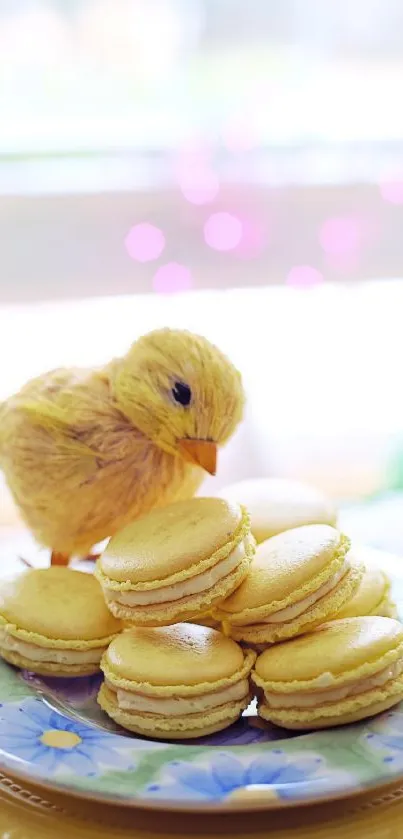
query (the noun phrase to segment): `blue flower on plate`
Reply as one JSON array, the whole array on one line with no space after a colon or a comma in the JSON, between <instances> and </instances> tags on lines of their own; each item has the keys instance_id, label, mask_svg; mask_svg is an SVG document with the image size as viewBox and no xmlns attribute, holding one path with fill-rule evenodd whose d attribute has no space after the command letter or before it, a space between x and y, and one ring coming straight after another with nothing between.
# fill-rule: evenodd
<instances>
[{"instance_id":1,"label":"blue flower on plate","mask_svg":"<svg viewBox=\"0 0 403 839\"><path fill-rule=\"evenodd\" d=\"M403 766L403 702L401 705L377 718L367 726L367 732L364 736L364 742L367 749L379 752L383 752L383 761L385 765L389 764L391 770L398 768Z\"/></svg>"},{"instance_id":2,"label":"blue flower on plate","mask_svg":"<svg viewBox=\"0 0 403 839\"><path fill-rule=\"evenodd\" d=\"M272 796L290 798L303 792L303 787L312 789L312 783L324 778L325 762L318 754L310 753L289 755L281 749L274 749L247 756L235 755L228 752L217 752L206 764L206 756L202 755L200 761L172 761L162 768L160 776L155 783L147 786L143 792L148 798L168 800L219 801L235 795L240 790L263 785Z\"/></svg>"},{"instance_id":3,"label":"blue flower on plate","mask_svg":"<svg viewBox=\"0 0 403 839\"><path fill-rule=\"evenodd\" d=\"M39 775L54 773L60 769L67 770L81 776L97 775L101 773L105 767L115 767L121 770L133 768L133 750L136 744L132 739L108 733L65 716L53 710L44 702L38 699L28 699L19 704L4 705L0 710L0 750L10 758L25 761Z\"/></svg>"},{"instance_id":4,"label":"blue flower on plate","mask_svg":"<svg viewBox=\"0 0 403 839\"><path fill-rule=\"evenodd\" d=\"M187 740L187 745L198 745L219 747L222 749L229 746L242 746L266 742L273 742L277 740L283 740L298 736L301 732L293 732L280 729L267 723L262 720L255 714L244 714L239 720L227 729L206 736L201 739Z\"/></svg>"}]
</instances>

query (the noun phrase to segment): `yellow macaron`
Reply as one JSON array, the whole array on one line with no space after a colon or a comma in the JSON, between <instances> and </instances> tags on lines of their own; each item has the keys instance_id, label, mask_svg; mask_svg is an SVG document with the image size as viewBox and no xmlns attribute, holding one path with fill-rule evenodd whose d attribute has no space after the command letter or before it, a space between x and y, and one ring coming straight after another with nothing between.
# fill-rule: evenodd
<instances>
[{"instance_id":1,"label":"yellow macaron","mask_svg":"<svg viewBox=\"0 0 403 839\"><path fill-rule=\"evenodd\" d=\"M96 574L102 586L108 607L117 616L136 625L151 626L167 625L203 615L235 589L247 574L255 549L255 542L250 532L249 515L240 506L215 498L197 498L176 503L155 511L130 525L112 538L97 564Z\"/></svg>"},{"instance_id":2,"label":"yellow macaron","mask_svg":"<svg viewBox=\"0 0 403 839\"><path fill-rule=\"evenodd\" d=\"M121 624L107 609L99 584L93 575L55 566L50 568L27 570L12 579L0 581L0 656L13 665L44 675L63 676L88 675L98 671L101 657L116 634L121 631Z\"/></svg>"},{"instance_id":3,"label":"yellow macaron","mask_svg":"<svg viewBox=\"0 0 403 839\"><path fill-rule=\"evenodd\" d=\"M397 614L396 606L391 597L391 583L386 573L377 567L366 565L366 551L364 547L350 550L348 557L356 561L363 563L365 567L364 574L354 595L336 614L332 615L332 619L339 619L353 617L376 615L395 618Z\"/></svg>"},{"instance_id":4,"label":"yellow macaron","mask_svg":"<svg viewBox=\"0 0 403 839\"><path fill-rule=\"evenodd\" d=\"M219 492L219 496L233 502L237 502L243 505L248 509L251 519L251 530L257 542L261 542L281 532L301 526L309 524L321 523L335 526L337 521L337 514L334 504L317 488L299 481L277 478L258 478L243 481L229 485Z\"/></svg>"},{"instance_id":5,"label":"yellow macaron","mask_svg":"<svg viewBox=\"0 0 403 839\"><path fill-rule=\"evenodd\" d=\"M181 739L198 737L221 730L235 722L251 700L249 676L256 657L252 651L243 651L240 646L214 629L186 623L168 627L150 628L137 627L127 630L113 641L104 656L101 665L105 679L98 696L98 702L108 715L125 728L148 737L167 739Z\"/></svg>"},{"instance_id":6,"label":"yellow macaron","mask_svg":"<svg viewBox=\"0 0 403 839\"><path fill-rule=\"evenodd\" d=\"M259 714L263 718L287 729L309 729L330 727L354 722L384 711L403 699L403 626L394 619L378 616L368 616L333 621L301 637L266 650L257 660L253 679L260 693Z\"/></svg>"},{"instance_id":7,"label":"yellow macaron","mask_svg":"<svg viewBox=\"0 0 403 839\"><path fill-rule=\"evenodd\" d=\"M363 573L362 565L346 558L349 546L349 539L330 525L308 525L284 532L258 545L248 576L234 593L212 611L214 616L224 622L224 629L235 639L258 646L270 644L299 635L324 622L352 596L358 586Z\"/></svg>"},{"instance_id":8,"label":"yellow macaron","mask_svg":"<svg viewBox=\"0 0 403 839\"><path fill-rule=\"evenodd\" d=\"M216 619L209 613L204 615L197 619L192 620L191 623L194 623L198 625L205 626L221 630L221 622Z\"/></svg>"}]
</instances>

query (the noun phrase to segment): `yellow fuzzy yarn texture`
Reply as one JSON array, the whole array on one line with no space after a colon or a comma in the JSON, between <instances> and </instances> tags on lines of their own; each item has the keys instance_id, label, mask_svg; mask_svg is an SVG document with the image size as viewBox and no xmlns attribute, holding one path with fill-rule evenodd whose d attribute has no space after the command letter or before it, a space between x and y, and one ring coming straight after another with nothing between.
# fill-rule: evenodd
<instances>
[{"instance_id":1,"label":"yellow fuzzy yarn texture","mask_svg":"<svg viewBox=\"0 0 403 839\"><path fill-rule=\"evenodd\" d=\"M363 572L363 565L354 564L334 589L323 597L299 616L287 622L276 624L261 624L246 626L235 626L229 625L229 634L233 639L257 644L264 643L271 644L291 638L314 629L325 621L353 596L359 585Z\"/></svg>"},{"instance_id":2,"label":"yellow fuzzy yarn texture","mask_svg":"<svg viewBox=\"0 0 403 839\"><path fill-rule=\"evenodd\" d=\"M149 713L135 713L123 710L119 708L111 690L103 683L98 694L97 700L102 709L121 726L136 733L143 734L149 737L167 737L177 739L189 739L195 737L201 737L227 727L237 720L250 703L252 696L250 695L238 702L229 702L211 711L171 718Z\"/></svg>"},{"instance_id":3,"label":"yellow fuzzy yarn texture","mask_svg":"<svg viewBox=\"0 0 403 839\"><path fill-rule=\"evenodd\" d=\"M9 663L19 668L34 672L40 675L75 676L91 675L99 671L99 667L93 663L73 664L45 662L41 661L35 662L14 651L4 650L0 647L0 656Z\"/></svg>"},{"instance_id":4,"label":"yellow fuzzy yarn texture","mask_svg":"<svg viewBox=\"0 0 403 839\"><path fill-rule=\"evenodd\" d=\"M100 667L104 674L106 680L111 683L114 687L131 692L160 697L168 697L177 695L184 696L197 696L226 688L240 681L249 677L253 666L256 660L256 653L251 650L244 650L244 662L242 668L232 674L232 675L212 681L201 681L196 684L166 685L157 685L146 682L138 682L121 677L116 675L110 667L107 658L107 651L102 657Z\"/></svg>"},{"instance_id":5,"label":"yellow fuzzy yarn texture","mask_svg":"<svg viewBox=\"0 0 403 839\"><path fill-rule=\"evenodd\" d=\"M100 584L114 591L145 591L170 586L199 575L208 570L227 558L232 551L245 539L250 535L250 517L246 509L241 507L242 516L238 526L225 544L221 546L209 556L196 563L191 564L188 568L162 578L136 583L129 580L120 582L113 579L102 571L102 555L96 564L95 574ZM254 553L255 542L252 536L248 546L247 555L252 557ZM210 527L215 528L213 520ZM186 532L183 536L186 540Z\"/></svg>"},{"instance_id":6,"label":"yellow fuzzy yarn texture","mask_svg":"<svg viewBox=\"0 0 403 839\"><path fill-rule=\"evenodd\" d=\"M204 338L185 331L164 329L145 335L133 344L126 355L98 370L62 369L51 371L29 382L16 394L0 406L0 464L11 492L25 522L40 543L62 553L84 555L96 544L120 530L131 521L158 506L193 496L203 477L202 469L185 461L178 450L178 441L186 437L213 441L220 446L229 439L243 415L244 394L239 373L223 353ZM172 388L177 380L191 387L192 401L188 406L178 405L172 398Z\"/></svg>"},{"instance_id":7,"label":"yellow fuzzy yarn texture","mask_svg":"<svg viewBox=\"0 0 403 839\"><path fill-rule=\"evenodd\" d=\"M287 597L252 608L245 607L238 612L231 611L231 603L223 603L219 608L214 610L214 617L220 620L224 620L233 625L244 625L257 624L269 615L282 610L302 600L313 593L339 571L343 564L350 545L350 539L341 533L339 543L334 549L331 561L325 567L320 574L316 574L301 586L293 590ZM240 590L237 596L241 596Z\"/></svg>"},{"instance_id":8,"label":"yellow fuzzy yarn texture","mask_svg":"<svg viewBox=\"0 0 403 839\"><path fill-rule=\"evenodd\" d=\"M383 687L375 688L337 702L330 702L326 704L322 704L316 708L302 709L298 708L276 709L270 708L264 703L259 704L259 715L263 718L285 727L329 727L333 724L342 724L378 713L377 708L382 705L382 710L398 703L403 697L403 674L399 678L393 679Z\"/></svg>"}]
</instances>

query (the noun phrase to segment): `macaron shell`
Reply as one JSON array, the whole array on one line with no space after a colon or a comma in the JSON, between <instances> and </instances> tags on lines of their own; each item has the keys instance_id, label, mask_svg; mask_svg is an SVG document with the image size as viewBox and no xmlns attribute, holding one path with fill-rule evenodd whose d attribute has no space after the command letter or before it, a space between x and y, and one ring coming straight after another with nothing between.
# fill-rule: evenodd
<instances>
[{"instance_id":1,"label":"macaron shell","mask_svg":"<svg viewBox=\"0 0 403 839\"><path fill-rule=\"evenodd\" d=\"M393 618L399 620L399 616L397 607L395 602L387 595L382 602L378 605L376 612L377 615L387 617Z\"/></svg>"},{"instance_id":2,"label":"macaron shell","mask_svg":"<svg viewBox=\"0 0 403 839\"><path fill-rule=\"evenodd\" d=\"M340 619L351 617L364 616L383 614L387 602L390 589L390 583L386 574L378 568L365 568L364 574L355 595L333 617ZM362 552L349 551L349 558L353 559Z\"/></svg>"},{"instance_id":3,"label":"macaron shell","mask_svg":"<svg viewBox=\"0 0 403 839\"><path fill-rule=\"evenodd\" d=\"M283 721L271 719L274 724L289 730L301 730L311 731L314 729L332 728L338 726L351 724L377 715L395 706L400 700L392 696L381 702L375 703L369 708L360 708L355 712L351 712L340 716L323 718L319 716L308 721L303 722L302 720L295 721L291 720ZM260 709L258 714L267 721L269 720Z\"/></svg>"},{"instance_id":4,"label":"macaron shell","mask_svg":"<svg viewBox=\"0 0 403 839\"><path fill-rule=\"evenodd\" d=\"M327 623L310 633L297 638L286 644L271 647L259 656L256 663L254 678L258 685L274 691L290 693L302 689L310 689L318 685L323 685L323 675L327 678L326 687L341 685L372 674L403 656L403 626L396 620L379 616L350 618Z\"/></svg>"},{"instance_id":5,"label":"macaron shell","mask_svg":"<svg viewBox=\"0 0 403 839\"><path fill-rule=\"evenodd\" d=\"M104 575L117 582L152 583L189 572L194 566L228 545L230 549L243 537L238 533L242 524L242 512L240 506L217 498L195 498L187 501L178 502L154 511L145 517L134 522L112 537L100 560L100 568Z\"/></svg>"},{"instance_id":6,"label":"macaron shell","mask_svg":"<svg viewBox=\"0 0 403 839\"><path fill-rule=\"evenodd\" d=\"M251 700L251 695L238 702L231 702L209 712L204 711L200 714L193 714L180 717L169 718L154 714L137 714L122 710L118 706L113 693L104 683L100 689L97 700L102 709L121 726L138 734L159 739L191 739L204 736L224 729L234 723L248 706Z\"/></svg>"},{"instance_id":7,"label":"macaron shell","mask_svg":"<svg viewBox=\"0 0 403 839\"><path fill-rule=\"evenodd\" d=\"M234 624L243 624L258 623L259 619L284 608L301 600L322 585L342 567L349 544L349 540L333 527L326 525L310 525L282 533L258 545L248 576L243 583L213 614L219 619L227 619Z\"/></svg>"},{"instance_id":8,"label":"macaron shell","mask_svg":"<svg viewBox=\"0 0 403 839\"><path fill-rule=\"evenodd\" d=\"M114 600L108 601L108 607L116 617L139 626L152 627L165 626L179 622L190 621L217 606L237 588L248 574L254 551L254 547L249 547L246 552L246 556L239 564L236 569L209 589L199 594L189 596L170 603L166 603L164 608L150 606L139 609L129 606L125 606Z\"/></svg>"},{"instance_id":9,"label":"macaron shell","mask_svg":"<svg viewBox=\"0 0 403 839\"><path fill-rule=\"evenodd\" d=\"M14 651L0 649L0 656L9 663L21 669L27 670L43 676L64 677L73 677L87 675L92 675L99 672L99 665L93 664L78 664L64 665L59 663L45 662L41 661L35 662Z\"/></svg>"},{"instance_id":10,"label":"macaron shell","mask_svg":"<svg viewBox=\"0 0 403 839\"><path fill-rule=\"evenodd\" d=\"M353 564L349 570L332 591L322 597L313 605L300 615L291 621L275 624L260 624L245 626L228 625L228 633L236 640L254 644L274 644L279 641L288 640L314 629L330 619L342 604L346 603L353 596L359 585L363 571L363 567Z\"/></svg>"},{"instance_id":11,"label":"macaron shell","mask_svg":"<svg viewBox=\"0 0 403 839\"><path fill-rule=\"evenodd\" d=\"M277 534L302 525L320 523L332 525L336 525L337 519L337 512L332 502L317 488L301 482L284 479L263 478L243 481L224 487L219 494L231 502L238 502L247 508L251 517L251 528L257 542L261 542Z\"/></svg>"},{"instance_id":12,"label":"macaron shell","mask_svg":"<svg viewBox=\"0 0 403 839\"><path fill-rule=\"evenodd\" d=\"M214 628L220 631L221 627L220 622L215 619L212 615L208 614L202 616L196 620L190 622L203 626Z\"/></svg>"},{"instance_id":13,"label":"macaron shell","mask_svg":"<svg viewBox=\"0 0 403 839\"><path fill-rule=\"evenodd\" d=\"M138 683L147 683L161 687L187 685L197 685L201 682L214 683L231 677L242 669L244 662L244 653L237 643L213 629L192 624L184 623L157 629L133 628L116 637L105 654L105 661L109 671L119 678Z\"/></svg>"},{"instance_id":14,"label":"macaron shell","mask_svg":"<svg viewBox=\"0 0 403 839\"><path fill-rule=\"evenodd\" d=\"M258 712L262 718L282 727L296 730L300 729L325 728L350 723L370 717L399 703L403 698L403 675L398 678L392 680L382 688L373 689L338 702L307 709L292 708L288 709L272 709L263 703L259 705Z\"/></svg>"},{"instance_id":15,"label":"macaron shell","mask_svg":"<svg viewBox=\"0 0 403 839\"><path fill-rule=\"evenodd\" d=\"M102 639L110 640L121 628L121 624L111 613L106 606L101 588L93 575L63 567L54 566L49 568L28 570L12 579L0 581L0 621L7 624L7 631L11 634L42 646L52 646L52 640L56 645L71 648L84 648L93 646L95 641Z\"/></svg>"}]
</instances>

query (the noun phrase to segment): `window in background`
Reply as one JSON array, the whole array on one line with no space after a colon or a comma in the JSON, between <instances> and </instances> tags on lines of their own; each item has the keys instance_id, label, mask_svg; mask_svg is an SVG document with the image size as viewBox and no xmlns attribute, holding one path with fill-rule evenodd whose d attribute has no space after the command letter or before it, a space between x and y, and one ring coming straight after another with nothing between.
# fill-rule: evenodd
<instances>
[{"instance_id":1,"label":"window in background","mask_svg":"<svg viewBox=\"0 0 403 839\"><path fill-rule=\"evenodd\" d=\"M54 364L101 363L110 354L121 351L143 330L165 322L200 329L233 354L246 376L251 405L244 436L226 455L221 481L260 470L309 477L340 496L364 495L402 480L399 436L403 430L400 390L402 280L386 284L385 278L403 277L403 121L400 104L403 75L403 4L397 0L138 0L0 0L0 228L1 248L0 301L13 304L0 310L0 356L7 359L1 385L0 399L29 377ZM88 297L92 300L25 309L25 302ZM358 288L356 280L375 280Z\"/></svg>"},{"instance_id":2,"label":"window in background","mask_svg":"<svg viewBox=\"0 0 403 839\"><path fill-rule=\"evenodd\" d=\"M402 140L403 126L398 106L403 79L403 8L399 0L341 0L336 4L330 0L265 0L160 0L0 0L0 96L2 116L1 152L15 154L176 148L196 133L231 152L282 144Z\"/></svg>"},{"instance_id":3,"label":"window in background","mask_svg":"<svg viewBox=\"0 0 403 839\"><path fill-rule=\"evenodd\" d=\"M0 0L0 228L2 244L1 297L6 300L190 289L276 283L310 287L325 280L340 281L399 276L403 260L401 229L403 221L403 122L399 106L403 77L403 8L399 0L321 0L183 0Z\"/></svg>"}]
</instances>

